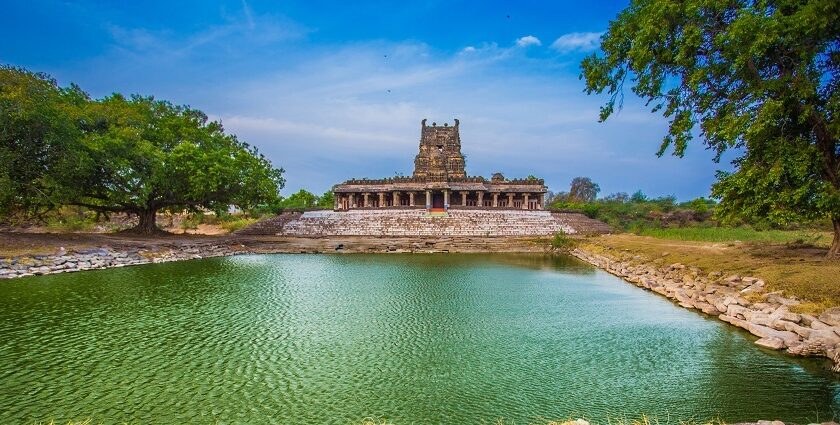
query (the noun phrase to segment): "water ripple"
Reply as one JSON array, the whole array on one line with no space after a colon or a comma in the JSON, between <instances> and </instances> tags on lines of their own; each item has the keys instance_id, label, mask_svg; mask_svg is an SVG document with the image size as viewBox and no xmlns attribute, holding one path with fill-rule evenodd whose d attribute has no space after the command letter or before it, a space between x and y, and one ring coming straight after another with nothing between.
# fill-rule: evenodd
<instances>
[{"instance_id":1,"label":"water ripple","mask_svg":"<svg viewBox=\"0 0 840 425\"><path fill-rule=\"evenodd\" d=\"M716 415L730 422L772 417L790 421L823 420L840 407L840 390L819 360L796 360L756 349L750 336L676 306L571 259L554 259L535 256L444 255L254 255L20 279L0 284L0 423L19 423L92 417L105 422L353 423L364 417L385 417L397 423L481 423L503 418L517 422L584 415L593 419L639 414L705 419Z\"/></svg>"}]
</instances>

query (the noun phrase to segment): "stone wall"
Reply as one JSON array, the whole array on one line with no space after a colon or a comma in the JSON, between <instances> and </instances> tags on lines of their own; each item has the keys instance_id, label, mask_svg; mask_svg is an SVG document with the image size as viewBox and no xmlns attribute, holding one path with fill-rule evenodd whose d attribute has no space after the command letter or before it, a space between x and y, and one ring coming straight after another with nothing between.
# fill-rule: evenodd
<instances>
[{"instance_id":1,"label":"stone wall","mask_svg":"<svg viewBox=\"0 0 840 425\"><path fill-rule=\"evenodd\" d=\"M165 247L157 247L153 249L115 249L108 247L104 247L67 252L63 249L56 253L51 255L20 256L7 258L0 258L0 278L11 278L121 267L184 260L216 257L241 254L249 252L241 245L204 243Z\"/></svg>"},{"instance_id":2,"label":"stone wall","mask_svg":"<svg viewBox=\"0 0 840 425\"><path fill-rule=\"evenodd\" d=\"M334 236L390 236L394 237L415 236L510 236L514 237L533 236L551 236L557 233L576 234L606 233L611 230L605 223L585 217L581 214L528 210L451 210L444 216L429 215L425 210L407 209L386 210L352 210L344 212L324 211L311 211L295 217L283 215L263 221L241 231L242 234L311 237Z\"/></svg>"},{"instance_id":3,"label":"stone wall","mask_svg":"<svg viewBox=\"0 0 840 425\"><path fill-rule=\"evenodd\" d=\"M817 317L811 315L792 312L791 307L798 305L799 300L782 296L780 292L766 292L764 281L756 277L732 275L724 277L718 271L703 275L700 269L677 263L664 267L651 264L634 265L608 256L575 249L570 253L581 259L642 288L652 291L671 299L684 308L695 309L746 330L759 338L754 344L770 349L783 350L790 354L800 356L827 357L834 362L833 370L840 373L840 308L830 308Z\"/></svg>"}]
</instances>

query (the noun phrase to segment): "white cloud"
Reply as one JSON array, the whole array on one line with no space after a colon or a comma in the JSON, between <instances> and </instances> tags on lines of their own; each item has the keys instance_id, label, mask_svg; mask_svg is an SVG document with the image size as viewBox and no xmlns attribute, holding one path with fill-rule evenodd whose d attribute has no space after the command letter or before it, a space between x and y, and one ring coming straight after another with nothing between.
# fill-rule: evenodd
<instances>
[{"instance_id":1,"label":"white cloud","mask_svg":"<svg viewBox=\"0 0 840 425\"><path fill-rule=\"evenodd\" d=\"M516 40L516 45L520 47L536 46L540 46L542 44L540 40L536 37L532 35L528 35L520 38Z\"/></svg>"},{"instance_id":2,"label":"white cloud","mask_svg":"<svg viewBox=\"0 0 840 425\"><path fill-rule=\"evenodd\" d=\"M113 55L79 73L83 88L95 83L112 90L133 75L150 75L150 79L134 86L130 90L193 105L223 122L227 130L257 147L278 166L286 168L287 194L303 188L319 193L350 177L380 177L412 173L421 119L443 123L459 117L468 173L487 176L498 170L513 178L532 174L544 177L553 190L565 190L573 176L591 176L607 193L620 190L631 192L640 187L652 195L694 191L713 179L713 168L702 152L680 161L656 158L654 153L665 130L665 121L629 98L624 110L605 124L597 124L598 108L605 99L583 95L576 74L545 71L556 65L557 57L525 57L520 41L503 48L494 43L479 43L449 54L420 42L375 41L298 49L280 43L267 45L254 41L246 52L215 47L239 44L252 34L244 17L229 32L221 31L180 38L168 33L112 30L115 39L135 53L128 61L125 55ZM199 62L189 61L196 53L167 58L170 68L161 71L159 47L195 47L197 53L214 52ZM700 176L701 183L687 181L682 175ZM638 162L624 163L623 158L634 158ZM264 22L256 15L257 29ZM289 41L308 44L305 38Z\"/></svg>"},{"instance_id":3,"label":"white cloud","mask_svg":"<svg viewBox=\"0 0 840 425\"><path fill-rule=\"evenodd\" d=\"M551 48L564 53L575 51L590 51L598 48L601 36L604 32L575 32L562 35L552 43Z\"/></svg>"}]
</instances>

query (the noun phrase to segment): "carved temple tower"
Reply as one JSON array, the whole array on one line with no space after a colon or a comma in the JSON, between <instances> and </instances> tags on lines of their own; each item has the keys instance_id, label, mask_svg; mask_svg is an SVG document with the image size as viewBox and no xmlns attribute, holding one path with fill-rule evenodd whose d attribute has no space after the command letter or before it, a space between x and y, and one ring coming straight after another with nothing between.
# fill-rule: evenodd
<instances>
[{"instance_id":1,"label":"carved temple tower","mask_svg":"<svg viewBox=\"0 0 840 425\"><path fill-rule=\"evenodd\" d=\"M419 151L415 158L413 175L409 177L400 176L386 179L351 179L334 186L335 210L394 208L424 208L434 212L460 208L537 210L542 208L542 201L546 188L542 179L533 178L523 179L507 179L500 173L494 174L490 180L480 176L468 176L465 171L465 161L462 153L458 119L454 119L454 126L433 124L428 126L424 118L421 123L421 133Z\"/></svg>"},{"instance_id":2,"label":"carved temple tower","mask_svg":"<svg viewBox=\"0 0 840 425\"><path fill-rule=\"evenodd\" d=\"M445 181L451 178L466 178L465 163L461 148L461 144L459 132L459 119L454 119L455 124L451 127L446 124L440 127L433 123L431 127L426 125L426 119L422 119L421 124L421 134L419 152L415 159L415 167L413 175L416 178L423 178L429 181Z\"/></svg>"}]
</instances>

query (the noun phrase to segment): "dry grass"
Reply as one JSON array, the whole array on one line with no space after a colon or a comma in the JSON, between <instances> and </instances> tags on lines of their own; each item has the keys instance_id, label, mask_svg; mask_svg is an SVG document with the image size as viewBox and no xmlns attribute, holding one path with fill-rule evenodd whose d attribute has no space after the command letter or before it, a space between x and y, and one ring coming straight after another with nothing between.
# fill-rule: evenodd
<instances>
[{"instance_id":1,"label":"dry grass","mask_svg":"<svg viewBox=\"0 0 840 425\"><path fill-rule=\"evenodd\" d=\"M801 312L815 313L830 307L840 305L840 261L825 259L826 249L807 245L764 242L743 242L739 241L721 242L681 241L628 234L620 234L587 238L581 247L596 252L602 252L620 256L634 262L653 262L665 265L679 263L700 268L705 273L719 271L727 275L755 276L766 280L769 291L782 291L788 295L794 295L804 302L795 309Z\"/></svg>"}]
</instances>

